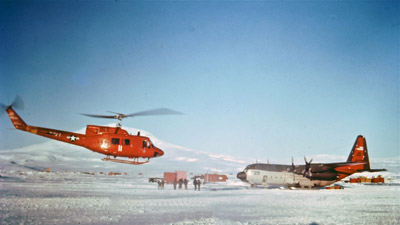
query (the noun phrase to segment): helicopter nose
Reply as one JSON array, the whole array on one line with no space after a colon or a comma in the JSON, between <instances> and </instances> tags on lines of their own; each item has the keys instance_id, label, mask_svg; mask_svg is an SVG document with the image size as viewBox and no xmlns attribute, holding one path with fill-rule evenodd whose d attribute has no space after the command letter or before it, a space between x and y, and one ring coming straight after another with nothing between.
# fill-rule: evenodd
<instances>
[{"instance_id":1,"label":"helicopter nose","mask_svg":"<svg viewBox=\"0 0 400 225\"><path fill-rule=\"evenodd\" d=\"M154 157L159 157L165 154L164 153L161 149L156 148L154 151Z\"/></svg>"},{"instance_id":2,"label":"helicopter nose","mask_svg":"<svg viewBox=\"0 0 400 225\"><path fill-rule=\"evenodd\" d=\"M237 175L237 178L241 180L242 181L246 181L246 173L242 171L243 172L239 172Z\"/></svg>"}]
</instances>

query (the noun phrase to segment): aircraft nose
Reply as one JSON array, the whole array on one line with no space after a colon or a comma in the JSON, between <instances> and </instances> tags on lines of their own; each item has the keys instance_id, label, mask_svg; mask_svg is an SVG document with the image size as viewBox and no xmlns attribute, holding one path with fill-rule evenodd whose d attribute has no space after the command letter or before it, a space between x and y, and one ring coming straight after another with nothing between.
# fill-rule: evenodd
<instances>
[{"instance_id":1,"label":"aircraft nose","mask_svg":"<svg viewBox=\"0 0 400 225\"><path fill-rule=\"evenodd\" d=\"M237 175L237 178L243 181L246 181L246 173L242 171L243 172L239 172Z\"/></svg>"},{"instance_id":2,"label":"aircraft nose","mask_svg":"<svg viewBox=\"0 0 400 225\"><path fill-rule=\"evenodd\" d=\"M164 153L161 149L156 148L154 151L154 157L159 157L165 154Z\"/></svg>"}]
</instances>

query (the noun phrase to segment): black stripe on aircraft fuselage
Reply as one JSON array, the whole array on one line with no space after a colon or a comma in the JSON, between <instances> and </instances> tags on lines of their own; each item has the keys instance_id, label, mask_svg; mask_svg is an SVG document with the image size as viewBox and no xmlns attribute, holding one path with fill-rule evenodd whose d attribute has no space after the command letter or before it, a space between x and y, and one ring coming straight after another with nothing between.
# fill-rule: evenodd
<instances>
[{"instance_id":1,"label":"black stripe on aircraft fuselage","mask_svg":"<svg viewBox=\"0 0 400 225\"><path fill-rule=\"evenodd\" d=\"M246 170L252 169L269 171L276 172L290 171L294 168L290 165L278 164L273 164L255 163L257 164L252 164L248 165L245 169ZM365 163L347 162L343 162L339 163L323 163L311 164L311 170L315 172L331 171L338 167L354 165L355 164L363 164ZM306 169L304 165L295 165L294 167L297 171Z\"/></svg>"}]
</instances>

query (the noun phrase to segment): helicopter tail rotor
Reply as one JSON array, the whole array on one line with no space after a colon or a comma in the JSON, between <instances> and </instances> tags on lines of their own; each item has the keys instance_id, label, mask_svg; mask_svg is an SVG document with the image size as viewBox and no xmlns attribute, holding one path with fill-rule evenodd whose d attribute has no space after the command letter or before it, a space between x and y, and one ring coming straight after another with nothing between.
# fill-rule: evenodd
<instances>
[{"instance_id":1,"label":"helicopter tail rotor","mask_svg":"<svg viewBox=\"0 0 400 225\"><path fill-rule=\"evenodd\" d=\"M6 110L6 109L11 108L19 110L23 110L24 108L24 102L21 96L17 94L13 101L10 105L7 105L0 103L0 116L2 116Z\"/></svg>"}]
</instances>

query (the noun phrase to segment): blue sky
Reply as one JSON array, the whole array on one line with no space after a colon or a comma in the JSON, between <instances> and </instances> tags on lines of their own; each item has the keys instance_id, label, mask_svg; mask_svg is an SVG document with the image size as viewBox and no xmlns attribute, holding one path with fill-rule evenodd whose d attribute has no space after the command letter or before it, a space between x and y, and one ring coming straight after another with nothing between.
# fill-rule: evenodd
<instances>
[{"instance_id":1,"label":"blue sky","mask_svg":"<svg viewBox=\"0 0 400 225\"><path fill-rule=\"evenodd\" d=\"M400 157L400 100L399 96L400 28L399 2L395 1L323 1L196 1L192 2L172 1L17 1L7 2L1 1L0 6L0 102L9 104L17 93L24 97L26 109L18 112L28 124L72 131L80 129L89 124L109 125L112 121L83 117L78 113L103 114L108 110L129 113L165 106L180 111L185 115L132 118L124 120L122 125L143 129L168 142L203 151L262 160L280 158L300 157L304 155L331 154L347 156L357 135L362 134L367 138L370 157ZM0 121L0 149L14 148L47 141L41 137L9 129L12 125L4 114Z\"/></svg>"}]
</instances>

